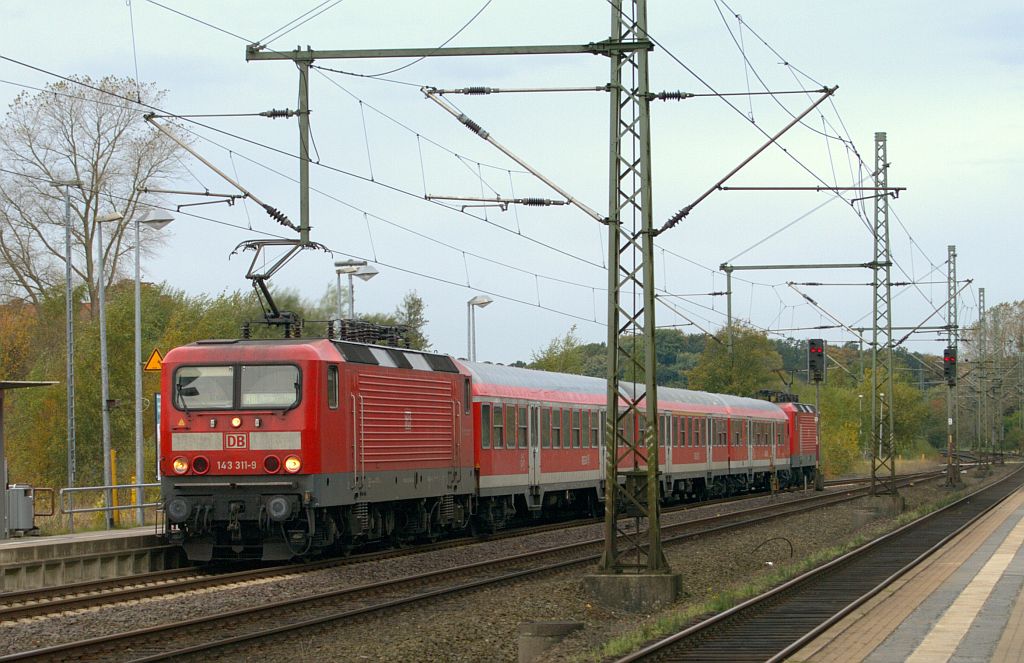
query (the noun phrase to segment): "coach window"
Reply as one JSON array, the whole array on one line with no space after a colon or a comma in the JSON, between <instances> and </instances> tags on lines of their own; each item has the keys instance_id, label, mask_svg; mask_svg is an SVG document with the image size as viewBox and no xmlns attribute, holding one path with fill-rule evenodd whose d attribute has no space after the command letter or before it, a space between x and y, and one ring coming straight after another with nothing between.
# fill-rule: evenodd
<instances>
[{"instance_id":1,"label":"coach window","mask_svg":"<svg viewBox=\"0 0 1024 663\"><path fill-rule=\"evenodd\" d=\"M507 449L516 449L516 434L517 436L516 419L517 407L513 406L507 406L505 409L505 414L506 418L505 423L506 445Z\"/></svg>"},{"instance_id":2,"label":"coach window","mask_svg":"<svg viewBox=\"0 0 1024 663\"><path fill-rule=\"evenodd\" d=\"M551 430L550 428L551 412L549 408L543 408L541 411L541 420L540 424L541 430L541 444L542 448L550 448L551 444Z\"/></svg>"},{"instance_id":3,"label":"coach window","mask_svg":"<svg viewBox=\"0 0 1024 663\"><path fill-rule=\"evenodd\" d=\"M551 426L551 430L552 448L558 449L561 448L562 433L561 432L561 413L559 409L553 409L551 412L552 421Z\"/></svg>"},{"instance_id":4,"label":"coach window","mask_svg":"<svg viewBox=\"0 0 1024 663\"><path fill-rule=\"evenodd\" d=\"M527 448L528 424L527 411L527 407L518 407L518 447L522 449Z\"/></svg>"},{"instance_id":5,"label":"coach window","mask_svg":"<svg viewBox=\"0 0 1024 663\"><path fill-rule=\"evenodd\" d=\"M488 404L482 404L480 410L481 408L481 448L488 449L491 445L491 406Z\"/></svg>"},{"instance_id":6,"label":"coach window","mask_svg":"<svg viewBox=\"0 0 1024 663\"><path fill-rule=\"evenodd\" d=\"M493 444L494 448L504 448L504 427L503 416L504 418L503 406L499 405L495 405L493 408Z\"/></svg>"},{"instance_id":7,"label":"coach window","mask_svg":"<svg viewBox=\"0 0 1024 663\"><path fill-rule=\"evenodd\" d=\"M329 409L337 409L339 404L339 369L337 365L329 365L327 376L328 405Z\"/></svg>"},{"instance_id":8,"label":"coach window","mask_svg":"<svg viewBox=\"0 0 1024 663\"><path fill-rule=\"evenodd\" d=\"M600 439L600 419L598 411L590 411L589 416L591 433L590 438L591 442L590 443L591 448L598 448Z\"/></svg>"},{"instance_id":9,"label":"coach window","mask_svg":"<svg viewBox=\"0 0 1024 663\"><path fill-rule=\"evenodd\" d=\"M571 413L572 435L572 446L575 448L581 448L581 423L579 410L573 410Z\"/></svg>"}]
</instances>

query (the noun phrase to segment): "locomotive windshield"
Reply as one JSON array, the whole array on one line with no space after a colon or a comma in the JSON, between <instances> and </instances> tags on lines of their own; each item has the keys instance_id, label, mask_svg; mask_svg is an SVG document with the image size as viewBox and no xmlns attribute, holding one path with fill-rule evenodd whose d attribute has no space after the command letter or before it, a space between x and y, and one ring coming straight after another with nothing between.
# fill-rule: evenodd
<instances>
[{"instance_id":1,"label":"locomotive windshield","mask_svg":"<svg viewBox=\"0 0 1024 663\"><path fill-rule=\"evenodd\" d=\"M293 407L300 401L300 370L294 365L240 365L236 366L183 366L176 371L174 382L174 403L180 410L230 409L236 408L253 409L285 409Z\"/></svg>"},{"instance_id":2,"label":"locomotive windshield","mask_svg":"<svg viewBox=\"0 0 1024 663\"><path fill-rule=\"evenodd\" d=\"M299 372L297 367L289 365L242 365L241 376L240 407L245 408L289 408L298 403L300 393Z\"/></svg>"}]
</instances>

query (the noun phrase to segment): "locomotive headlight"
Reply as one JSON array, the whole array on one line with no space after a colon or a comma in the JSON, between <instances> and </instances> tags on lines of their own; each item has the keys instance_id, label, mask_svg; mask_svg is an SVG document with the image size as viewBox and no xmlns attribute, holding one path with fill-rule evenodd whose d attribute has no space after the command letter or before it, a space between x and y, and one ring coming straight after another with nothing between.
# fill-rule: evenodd
<instances>
[{"instance_id":1,"label":"locomotive headlight","mask_svg":"<svg viewBox=\"0 0 1024 663\"><path fill-rule=\"evenodd\" d=\"M231 420L231 425L233 428L237 428L241 426L242 421L240 417L233 417Z\"/></svg>"},{"instance_id":2,"label":"locomotive headlight","mask_svg":"<svg viewBox=\"0 0 1024 663\"><path fill-rule=\"evenodd\" d=\"M302 463L298 456L292 455L286 457L284 461L284 467L287 472L292 473L297 473L301 468Z\"/></svg>"},{"instance_id":3,"label":"locomotive headlight","mask_svg":"<svg viewBox=\"0 0 1024 663\"><path fill-rule=\"evenodd\" d=\"M188 471L189 465L188 460L183 457L176 457L172 462L172 468L175 473L179 474L183 474Z\"/></svg>"}]
</instances>

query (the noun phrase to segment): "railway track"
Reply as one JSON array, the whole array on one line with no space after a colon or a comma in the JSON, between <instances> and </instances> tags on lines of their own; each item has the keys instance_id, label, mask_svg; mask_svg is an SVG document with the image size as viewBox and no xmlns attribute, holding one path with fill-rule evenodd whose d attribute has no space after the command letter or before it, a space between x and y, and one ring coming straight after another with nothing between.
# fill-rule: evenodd
<instances>
[{"instance_id":1,"label":"railway track","mask_svg":"<svg viewBox=\"0 0 1024 663\"><path fill-rule=\"evenodd\" d=\"M245 645L252 641L327 623L340 624L357 620L376 619L389 612L464 593L596 563L603 546L603 539L592 539L583 542L444 569L423 574L319 593L315 595L147 628L3 656L0 661L51 659L147 661ZM718 514L690 521L663 525L663 541L668 545L712 532L742 527L772 519L859 498L871 488L866 486L837 493L817 493L810 497L756 507L731 514ZM909 483L921 477L903 479Z\"/></svg>"},{"instance_id":2,"label":"railway track","mask_svg":"<svg viewBox=\"0 0 1024 663\"><path fill-rule=\"evenodd\" d=\"M847 614L872 597L990 510L1024 484L1024 467L1001 480L799 577L619 660L618 663L633 663L639 661L691 661L782 662Z\"/></svg>"},{"instance_id":3,"label":"railway track","mask_svg":"<svg viewBox=\"0 0 1024 663\"><path fill-rule=\"evenodd\" d=\"M171 595L184 592L289 576L294 574L474 544L478 539L459 538L447 541L318 561L241 570L222 571L201 567L192 567L158 571L128 577L89 581L55 587L0 593L0 622L8 621L114 604L120 602ZM593 524L598 519L586 519L503 531L486 537L490 541L498 540ZM668 507L663 511L664 515L701 508L707 508L766 495L759 493ZM826 481L826 487L864 484L871 480L864 477ZM927 472L903 476L907 482L932 477L942 473ZM778 505L770 505L748 513L756 513L779 509ZM699 522L711 522L724 516L716 516Z\"/></svg>"}]
</instances>

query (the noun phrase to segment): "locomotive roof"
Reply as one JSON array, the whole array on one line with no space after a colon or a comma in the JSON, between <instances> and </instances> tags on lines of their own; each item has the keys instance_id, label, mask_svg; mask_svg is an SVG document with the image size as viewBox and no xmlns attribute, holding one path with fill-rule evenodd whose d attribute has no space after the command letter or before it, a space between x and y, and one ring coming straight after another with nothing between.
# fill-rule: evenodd
<instances>
[{"instance_id":1,"label":"locomotive roof","mask_svg":"<svg viewBox=\"0 0 1024 663\"><path fill-rule=\"evenodd\" d=\"M538 370L459 360L471 373L479 392L484 395L511 396L528 392L553 400L580 400L564 398L567 393L584 396L586 402L603 402L607 392L607 383L605 379L586 376L547 372ZM659 404L675 403L682 405L694 405L705 409L726 410L740 409L762 413L766 416L783 416L781 410L776 404L757 399L670 387L658 387ZM628 382L620 382L620 387L626 391L635 386Z\"/></svg>"}]
</instances>

